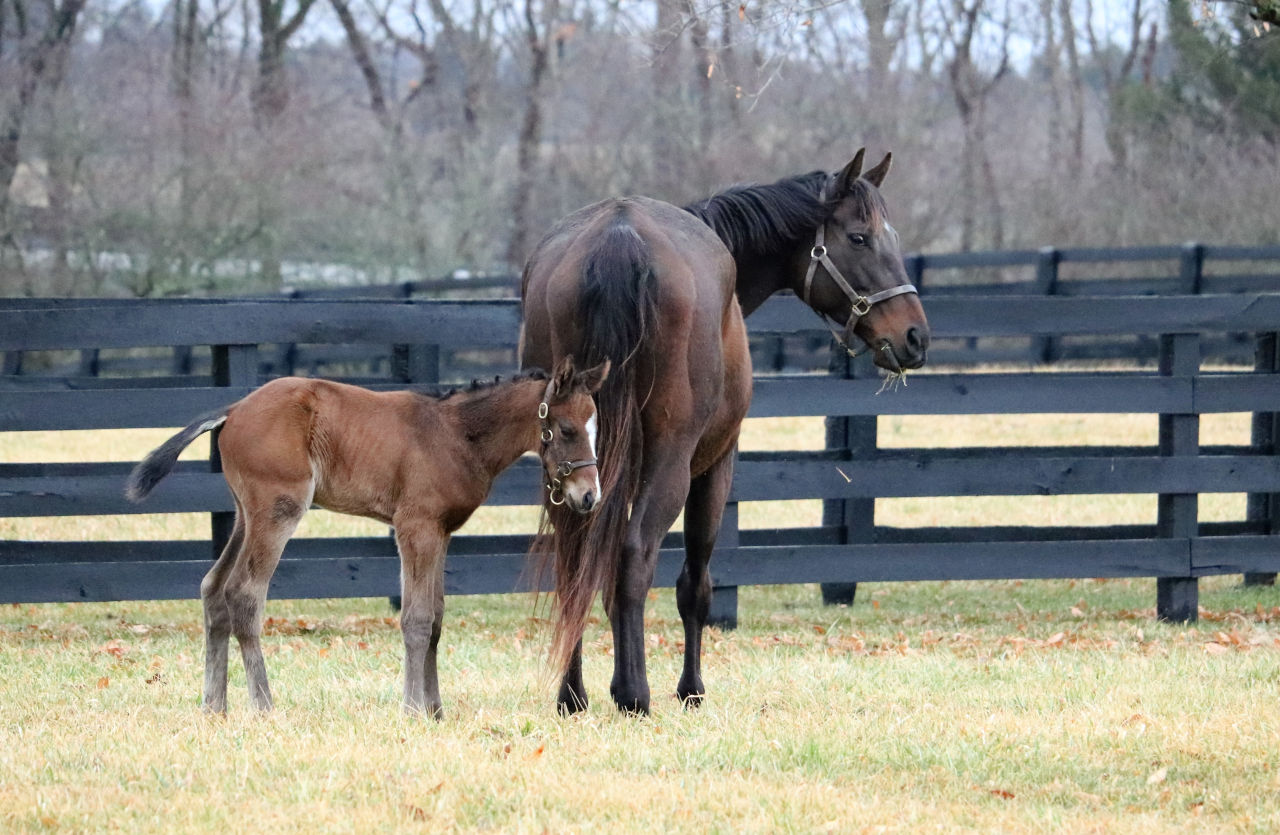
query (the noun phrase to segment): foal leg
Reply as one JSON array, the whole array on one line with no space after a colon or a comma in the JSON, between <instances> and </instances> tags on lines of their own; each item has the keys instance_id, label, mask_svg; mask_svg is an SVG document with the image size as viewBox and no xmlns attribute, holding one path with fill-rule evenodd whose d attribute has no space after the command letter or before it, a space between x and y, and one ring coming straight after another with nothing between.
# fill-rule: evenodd
<instances>
[{"instance_id":1,"label":"foal leg","mask_svg":"<svg viewBox=\"0 0 1280 835\"><path fill-rule=\"evenodd\" d=\"M244 545L239 559L231 570L226 585L225 597L231 620L231 627L240 647L252 704L261 711L271 710L272 702L260 641L264 605L270 581L286 543L296 528L310 500L311 490L273 491L274 498L264 502L244 502L248 512Z\"/></svg>"},{"instance_id":2,"label":"foal leg","mask_svg":"<svg viewBox=\"0 0 1280 835\"><path fill-rule=\"evenodd\" d=\"M684 517L686 559L677 583L677 603L684 629L685 643L683 672L677 686L677 695L687 708L700 706L705 690L701 677L701 640L710 609L712 588L708 567L721 522L724 508L731 486L735 455L732 449L707 471L692 481Z\"/></svg>"},{"instance_id":3,"label":"foal leg","mask_svg":"<svg viewBox=\"0 0 1280 835\"><path fill-rule=\"evenodd\" d=\"M205 644L205 670L202 709L211 713L226 713L229 639L231 631L231 616L227 605L224 588L229 571L236 561L243 546L245 533L244 514L237 501L236 514L232 532L220 557L201 582L201 595L204 618Z\"/></svg>"},{"instance_id":4,"label":"foal leg","mask_svg":"<svg viewBox=\"0 0 1280 835\"><path fill-rule=\"evenodd\" d=\"M437 670L437 650L442 627L444 604L443 566L449 538L433 524L398 518L395 527L402 568L402 594L401 627L405 647L404 708L406 713L423 715L438 719L443 717Z\"/></svg>"}]
</instances>

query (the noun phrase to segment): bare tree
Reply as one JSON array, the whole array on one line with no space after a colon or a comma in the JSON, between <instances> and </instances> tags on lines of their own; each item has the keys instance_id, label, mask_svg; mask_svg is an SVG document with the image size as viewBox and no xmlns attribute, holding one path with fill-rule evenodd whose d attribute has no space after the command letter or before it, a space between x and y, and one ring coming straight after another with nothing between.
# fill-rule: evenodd
<instances>
[{"instance_id":1,"label":"bare tree","mask_svg":"<svg viewBox=\"0 0 1280 835\"><path fill-rule=\"evenodd\" d=\"M277 143L281 119L289 103L290 85L285 66L285 57L289 41L297 34L315 0L297 0L290 14L286 14L289 0L257 0L258 20L258 47L257 72L252 86L250 99L255 125L265 146L261 161L270 165L279 155L268 151ZM281 277L281 226L285 218L280 201L280 188L274 177L264 177L259 195L259 216L262 232L261 276L268 284L279 284Z\"/></svg>"},{"instance_id":2,"label":"bare tree","mask_svg":"<svg viewBox=\"0 0 1280 835\"><path fill-rule=\"evenodd\" d=\"M65 76L67 58L85 0L0 0L0 267L8 266L22 271L22 248L13 224L10 191L21 160L21 143L25 127L40 89L60 87Z\"/></svg>"},{"instance_id":3,"label":"bare tree","mask_svg":"<svg viewBox=\"0 0 1280 835\"><path fill-rule=\"evenodd\" d=\"M534 233L532 229L532 199L538 174L543 130L545 86L549 76L552 33L551 29L559 10L559 0L547 0L539 17L534 0L523 0L522 31L528 61L523 114L518 135L514 193L511 205L512 229L506 260L512 265L522 265L530 251Z\"/></svg>"},{"instance_id":4,"label":"bare tree","mask_svg":"<svg viewBox=\"0 0 1280 835\"><path fill-rule=\"evenodd\" d=\"M963 250L972 249L976 239L976 219L980 209L978 177L981 181L990 231L989 245L998 249L1004 245L1004 224L1003 211L987 142L987 104L989 96L1010 68L1009 41L1012 21L1009 5L1005 4L1003 17L997 24L998 45L993 68L985 71L978 64L975 40L985 12L983 0L953 0L947 25L947 32L951 54L947 64L947 74L952 94L963 128L963 148L961 168L961 221L960 244Z\"/></svg>"},{"instance_id":5,"label":"bare tree","mask_svg":"<svg viewBox=\"0 0 1280 835\"><path fill-rule=\"evenodd\" d=\"M1085 30L1094 61L1100 67L1108 108L1108 115L1105 136L1114 167L1122 174L1127 170L1128 154L1122 122L1119 117L1120 95L1122 88L1130 78L1141 47L1142 27L1144 15L1143 0L1130 0L1126 38L1127 43L1117 62L1112 59L1111 39L1099 36L1095 29L1094 18L1094 8L1092 0L1086 0Z\"/></svg>"}]
</instances>

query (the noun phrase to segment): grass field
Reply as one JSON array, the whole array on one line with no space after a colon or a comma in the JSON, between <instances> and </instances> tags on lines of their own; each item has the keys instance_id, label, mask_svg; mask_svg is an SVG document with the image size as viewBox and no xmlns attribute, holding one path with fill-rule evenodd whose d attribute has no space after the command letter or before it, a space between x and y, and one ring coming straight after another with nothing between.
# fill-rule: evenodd
<instances>
[{"instance_id":1,"label":"grass field","mask_svg":"<svg viewBox=\"0 0 1280 835\"><path fill-rule=\"evenodd\" d=\"M647 631L655 713L644 721L617 716L607 700L612 644L606 624L592 623L584 646L591 709L572 720L554 715L552 686L544 665L545 627L527 596L457 597L448 600L440 670L446 717L440 724L405 718L399 708L401 649L397 623L384 600L269 601L265 644L278 711L263 718L248 711L239 659L232 658L231 715L219 719L198 713L202 658L199 606L193 602L0 606L0 830L23 832L337 831L680 832L1045 831L1160 832L1280 832L1280 592L1225 577L1202 582L1202 619L1191 627L1154 622L1154 580L862 584L854 607L822 607L813 586L743 588L738 631L710 633L705 652L706 705L687 713L671 698L683 640L670 591L652 594ZM878 503L877 518L888 524L1044 524L1155 520L1153 496L1060 499L895 500ZM1028 419L954 418L943 432L916 418L882 418L881 444L900 446L1085 442L1100 436L1150 444L1155 420L1064 416ZM203 538L208 518L180 515L71 519L0 519L0 538ZM135 460L168 433L0 434L0 461ZM821 444L821 421L760 421L747 427L746 448L804 448ZM744 525L815 523L818 502L745 505ZM307 535L384 534L383 526L310 513ZM1205 419L1203 443L1247 443L1246 416ZM486 511L470 524L471 532L521 529L530 521L508 511ZM1201 518L1241 518L1243 496L1204 496Z\"/></svg>"}]
</instances>

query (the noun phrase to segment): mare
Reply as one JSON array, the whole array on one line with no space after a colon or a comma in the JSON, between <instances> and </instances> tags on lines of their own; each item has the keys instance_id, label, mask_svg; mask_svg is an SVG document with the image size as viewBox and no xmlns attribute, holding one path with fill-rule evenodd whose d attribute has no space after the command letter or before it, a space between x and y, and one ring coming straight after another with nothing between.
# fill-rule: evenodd
<instances>
[{"instance_id":1,"label":"mare","mask_svg":"<svg viewBox=\"0 0 1280 835\"><path fill-rule=\"evenodd\" d=\"M378 392L325 380L290 377L270 381L240 401L197 419L144 458L128 477L126 496L139 502L173 469L180 452L202 433L221 427L216 440L236 508L233 531L224 550L201 584L206 648L203 706L208 712L225 713L229 635L236 634L246 671L251 702L265 711L273 706L260 643L263 611L269 583L288 539L311 504L339 512L368 517L393 525L400 558L403 606L401 622L405 651L404 704L406 712L441 717L436 658L443 616L443 565L450 537L485 499L496 476L526 452L539 452L550 495L568 509L585 515L602 497L596 459L596 410L592 396L609 373L607 361L580 373L566 356L549 378L541 370L437 397L411 391Z\"/></svg>"},{"instance_id":2,"label":"mare","mask_svg":"<svg viewBox=\"0 0 1280 835\"><path fill-rule=\"evenodd\" d=\"M645 669L643 619L661 540L683 508L686 556L677 584L677 603L685 634L684 665L675 693L687 707L699 704L705 693L700 670L702 632L708 617L712 589L708 565L731 484L737 437L751 397L752 372L743 317L776 291L793 289L812 309L841 326L835 335L847 347L857 337L874 351L876 364L897 375L924 363L930 333L914 287L909 284L879 187L890 167L890 156L863 174L863 150L838 173L815 172L764 185L733 188L683 209L645 196L606 200L579 210L558 222L538 245L522 273L521 364L544 365L570 356L587 365L609 359L614 370L598 394L604 499L594 515L580 518L549 506L537 548L553 563L557 603L551 657L562 676L556 704L562 713L581 711L589 704L582 677L581 639L593 597L599 589L615 640L611 696L621 711L644 714L650 710L650 692Z\"/></svg>"}]
</instances>

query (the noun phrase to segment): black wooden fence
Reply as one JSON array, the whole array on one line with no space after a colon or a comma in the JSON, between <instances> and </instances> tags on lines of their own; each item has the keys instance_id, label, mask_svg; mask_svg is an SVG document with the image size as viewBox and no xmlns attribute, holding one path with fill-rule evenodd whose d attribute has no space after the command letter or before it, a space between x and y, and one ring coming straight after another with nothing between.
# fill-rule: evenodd
<instances>
[{"instance_id":1,"label":"black wooden fence","mask_svg":"<svg viewBox=\"0 0 1280 835\"><path fill-rule=\"evenodd\" d=\"M1226 573L1270 574L1280 568L1275 519L1280 480L1276 414L1280 412L1280 365L1276 357L1280 293L1149 297L940 295L929 300L929 318L938 339L1067 338L1141 336L1159 345L1159 368L1058 373L919 372L900 391L877 395L880 383L865 367L837 358L827 375L762 375L757 378L751 416L828 416L828 450L742 454L712 570L720 618L732 620L739 585L939 579L1090 577L1156 577L1161 617L1194 619L1198 576ZM514 302L230 301L71 302L49 300L0 304L0 352L73 351L207 345L211 373L109 378L86 375L0 377L0 431L180 426L197 414L242 396L263 380L261 357L278 345L386 345L398 361L381 386L434 381L442 352L511 350L517 334L518 310ZM120 491L130 463L0 464L0 516L59 516L188 511L211 512L214 542L0 542L0 602L193 597L227 527L232 502L220 477L207 465L182 464L141 508L126 503ZM881 449L876 441L876 415L947 414L1144 413L1160 415L1160 444L1136 447L1120 437L1103 446L1053 448ZM1159 494L1158 522L1109 527L982 527L897 529L874 523L874 500L881 497L1106 494ZM271 587L273 597L386 596L398 588L398 566L390 537L291 541ZM525 536L464 536L453 539L445 583L450 594L506 592L523 586ZM821 499L826 510L820 526L738 530L738 503L776 499ZM776 298L748 320L753 333L810 339L817 321L795 298ZM1253 413L1254 443L1230 447L1199 446L1199 415L1217 412ZM1202 348L1225 333L1248 334L1258 353L1254 366L1226 372L1201 369ZM1249 519L1202 525L1197 514L1198 493L1250 493ZM490 502L506 506L538 500L536 465L521 462L498 481ZM673 584L681 557L674 533L664 545L657 583Z\"/></svg>"},{"instance_id":2,"label":"black wooden fence","mask_svg":"<svg viewBox=\"0 0 1280 835\"><path fill-rule=\"evenodd\" d=\"M1048 247L1036 250L910 255L903 260L924 299L958 295L1006 297L1043 296L1132 296L1280 292L1280 247L1213 246L1190 243L1180 246L1096 249ZM1020 334L937 338L931 350L931 363L953 365L1115 360L1157 363L1161 348L1154 334L1024 335ZM169 352L114 352L91 348L50 357L26 357L18 350L4 354L4 375L54 373L70 376L122 376L211 373L212 361L209 349L182 345ZM263 375L302 374L376 379L398 375L405 358L384 345L280 343L258 352ZM272 297L299 300L447 300L517 297L518 276L485 276L437 278L378 285L291 288ZM752 354L756 371L818 371L828 367L828 344L825 331L791 334L752 331ZM462 380L506 370L515 360L509 348L481 352L443 348L432 365L441 380ZM1240 333L1212 333L1203 337L1201 351L1208 360L1240 364L1252 363L1254 344L1251 335Z\"/></svg>"}]
</instances>

